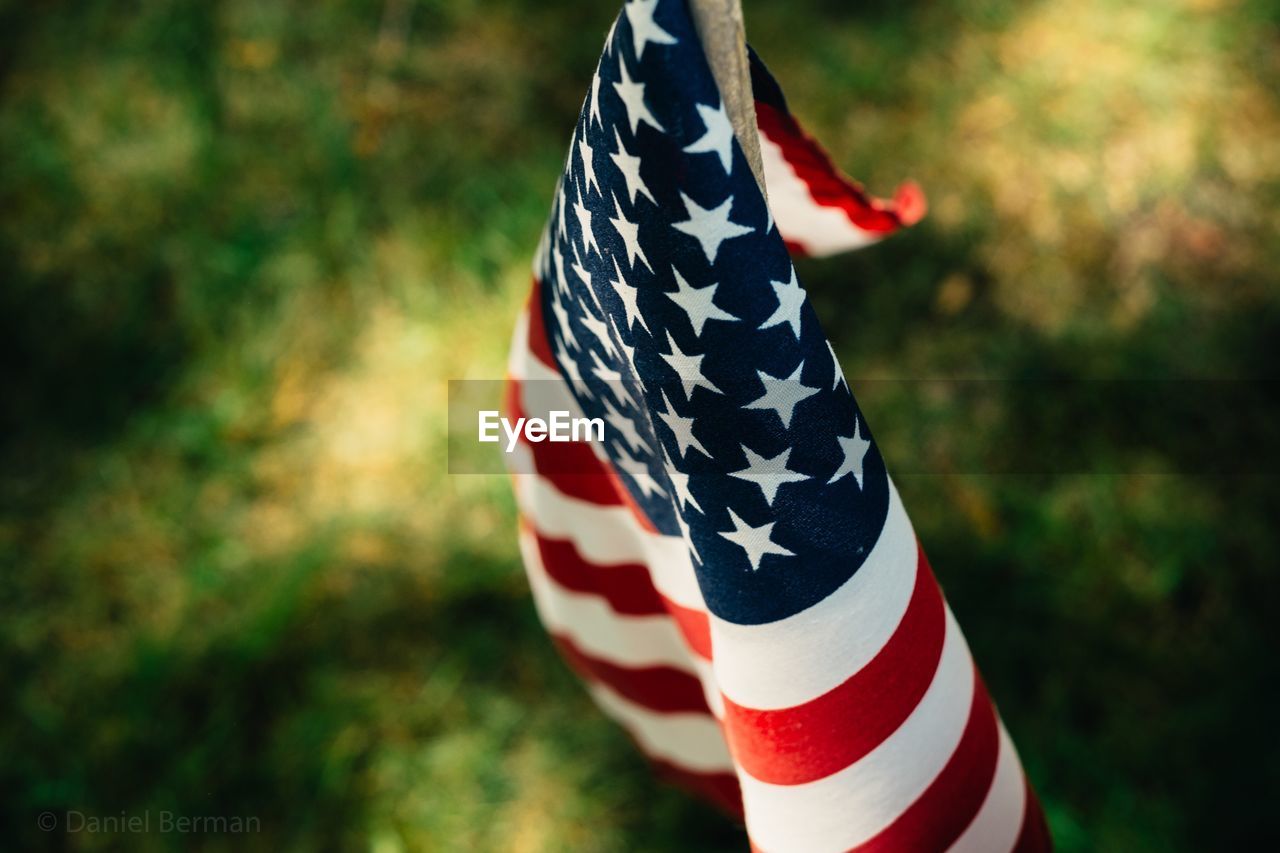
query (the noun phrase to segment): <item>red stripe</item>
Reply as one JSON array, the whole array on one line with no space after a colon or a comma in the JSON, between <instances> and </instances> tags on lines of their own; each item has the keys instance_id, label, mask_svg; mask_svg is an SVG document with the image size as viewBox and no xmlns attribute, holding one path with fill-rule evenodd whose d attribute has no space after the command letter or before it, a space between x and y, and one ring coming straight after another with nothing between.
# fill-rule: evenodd
<instances>
[{"instance_id":1,"label":"red stripe","mask_svg":"<svg viewBox=\"0 0 1280 853\"><path fill-rule=\"evenodd\" d=\"M585 559L571 541L552 539L535 532L536 539L546 573L560 586L573 592L597 595L605 599L614 611L627 615L666 615L663 599L653 586L649 571L645 565L630 563L599 565Z\"/></svg>"},{"instance_id":2,"label":"red stripe","mask_svg":"<svg viewBox=\"0 0 1280 853\"><path fill-rule=\"evenodd\" d=\"M541 475L564 495L602 506L617 506L623 503L610 478L599 474L584 474L560 473L547 461L545 456L539 458L535 453L535 465Z\"/></svg>"},{"instance_id":3,"label":"red stripe","mask_svg":"<svg viewBox=\"0 0 1280 853\"><path fill-rule=\"evenodd\" d=\"M867 665L838 686L800 706L774 710L758 710L737 705L725 696L724 727L736 762L756 779L773 784L799 784L826 777L865 756L901 725L917 705L934 678L941 655L946 626L944 601L922 550L918 548L917 574L913 593L905 613L889 641Z\"/></svg>"},{"instance_id":4,"label":"red stripe","mask_svg":"<svg viewBox=\"0 0 1280 853\"><path fill-rule=\"evenodd\" d=\"M531 451L537 472L553 483L564 494L604 506L626 506L639 526L650 533L656 533L657 529L633 498L630 492L610 466L600 460L587 442L544 442L535 443L522 442ZM509 420L526 416L521 401L521 381L508 376L506 390L506 407Z\"/></svg>"},{"instance_id":5,"label":"red stripe","mask_svg":"<svg viewBox=\"0 0 1280 853\"><path fill-rule=\"evenodd\" d=\"M531 443L522 440L522 445L530 450L536 471L565 495L603 506L617 506L623 503L605 465L586 442L547 442ZM522 384L520 380L508 376L505 391L506 418L513 420L527 416L522 401Z\"/></svg>"},{"instance_id":6,"label":"red stripe","mask_svg":"<svg viewBox=\"0 0 1280 853\"><path fill-rule=\"evenodd\" d=\"M1041 806L1028 779L1026 783L1026 802L1022 826L1017 843L1014 848L1014 853L1049 853L1053 848L1052 838L1049 832Z\"/></svg>"},{"instance_id":7,"label":"red stripe","mask_svg":"<svg viewBox=\"0 0 1280 853\"><path fill-rule=\"evenodd\" d=\"M860 186L841 173L824 150L799 125L792 116L763 101L756 101L758 128L768 139L779 146L786 161L806 185L813 200L817 205L841 209L855 228L875 234L884 235L916 222L923 217L927 207L923 193L916 184L908 181L899 187L892 201L882 200L871 196Z\"/></svg>"},{"instance_id":8,"label":"red stripe","mask_svg":"<svg viewBox=\"0 0 1280 853\"><path fill-rule=\"evenodd\" d=\"M915 802L876 836L854 849L860 853L909 850L944 850L957 840L980 810L994 779L999 749L998 727L993 707L975 667L975 683L969 717L959 744L941 772Z\"/></svg>"},{"instance_id":9,"label":"red stripe","mask_svg":"<svg viewBox=\"0 0 1280 853\"><path fill-rule=\"evenodd\" d=\"M743 819L743 808L740 787L735 775L728 773L703 773L689 770L660 759L650 757L650 761L657 775L710 801L732 816Z\"/></svg>"},{"instance_id":10,"label":"red stripe","mask_svg":"<svg viewBox=\"0 0 1280 853\"><path fill-rule=\"evenodd\" d=\"M790 240L784 238L784 245L786 246L789 256L793 258L808 256L808 251L806 247L797 242Z\"/></svg>"},{"instance_id":11,"label":"red stripe","mask_svg":"<svg viewBox=\"0 0 1280 853\"><path fill-rule=\"evenodd\" d=\"M707 660L711 658L710 619L705 612L681 606L661 595L653 585L650 571L645 565L636 563L598 564L584 558L571 541L550 538L539 533L531 522L524 521L536 539L546 574L561 587L575 593L597 595L606 600L615 612L626 615L669 615L691 652Z\"/></svg>"},{"instance_id":12,"label":"red stripe","mask_svg":"<svg viewBox=\"0 0 1280 853\"><path fill-rule=\"evenodd\" d=\"M566 635L552 632L551 636L569 665L585 680L603 683L628 700L649 710L662 713L693 713L710 714L700 680L688 673L668 666L624 667L587 654Z\"/></svg>"},{"instance_id":13,"label":"red stripe","mask_svg":"<svg viewBox=\"0 0 1280 853\"><path fill-rule=\"evenodd\" d=\"M662 602L692 652L709 662L712 658L712 647L709 618L706 612L682 606L664 597Z\"/></svg>"}]
</instances>

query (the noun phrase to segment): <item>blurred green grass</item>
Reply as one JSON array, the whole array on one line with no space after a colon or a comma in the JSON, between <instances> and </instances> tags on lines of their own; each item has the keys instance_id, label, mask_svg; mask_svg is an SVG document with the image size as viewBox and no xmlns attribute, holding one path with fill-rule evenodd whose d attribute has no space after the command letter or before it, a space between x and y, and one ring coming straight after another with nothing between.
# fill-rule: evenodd
<instances>
[{"instance_id":1,"label":"blurred green grass","mask_svg":"<svg viewBox=\"0 0 1280 853\"><path fill-rule=\"evenodd\" d=\"M7 705L0 731L0 815L15 846L81 849L742 849L734 826L652 779L624 736L595 713L536 625L515 552L513 506L502 478L445 475L445 381L498 378L562 152L613 11L609 3L516 1L0 3L0 351L8 368L0 404L0 677ZM851 378L974 376L1020 380L978 403L889 383L863 401L891 464L924 453L929 473L899 477L904 497L1066 850L1201 850L1272 842L1280 757L1271 728L1277 696L1276 490L1271 476L1219 476L1212 463L1179 466L1123 441L1125 406L1056 392L1057 375L1273 377L1280 350L1280 5L1259 0L960 2L876 5L745 0L750 36L805 120L847 169L881 194L909 175L929 191L932 214L909 234L850 257L800 267ZM44 811L258 815L263 832L249 837L40 833L34 817ZM1034 455L1054 441L1084 441L1106 475L976 475L995 454ZM1178 460L1195 459L1198 435L1180 437Z\"/></svg>"}]
</instances>

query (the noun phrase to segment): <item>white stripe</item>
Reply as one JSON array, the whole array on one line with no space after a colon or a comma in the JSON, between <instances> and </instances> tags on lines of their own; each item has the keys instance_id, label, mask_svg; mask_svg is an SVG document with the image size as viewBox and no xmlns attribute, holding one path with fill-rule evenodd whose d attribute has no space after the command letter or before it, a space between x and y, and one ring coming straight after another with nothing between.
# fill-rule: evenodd
<instances>
[{"instance_id":1,"label":"white stripe","mask_svg":"<svg viewBox=\"0 0 1280 853\"><path fill-rule=\"evenodd\" d=\"M531 349L525 349L526 357L520 365L523 375L520 379L524 382L559 382L565 389L565 393L569 395L567 382L561 375L534 355Z\"/></svg>"},{"instance_id":2,"label":"white stripe","mask_svg":"<svg viewBox=\"0 0 1280 853\"><path fill-rule=\"evenodd\" d=\"M879 653L892 636L907 609L915 584L919 552L914 532L895 488L890 480L888 509L883 531L864 563L847 582L820 602L792 616L762 625L739 625L711 616L711 630L716 674L725 696L739 705L764 710L794 707L829 691L866 666Z\"/></svg>"},{"instance_id":3,"label":"white stripe","mask_svg":"<svg viewBox=\"0 0 1280 853\"><path fill-rule=\"evenodd\" d=\"M619 695L605 685L596 683L586 685L593 698L606 714L620 723L632 734L646 753L684 769L702 773L721 772L733 772L734 768L718 722L708 715L693 713L663 714L649 711Z\"/></svg>"},{"instance_id":4,"label":"white stripe","mask_svg":"<svg viewBox=\"0 0 1280 853\"><path fill-rule=\"evenodd\" d=\"M530 362L537 363L529 348L529 333L530 313L527 307L521 310L514 327L511 347L508 358L507 371L512 378L519 379L524 379L529 376Z\"/></svg>"},{"instance_id":5,"label":"white stripe","mask_svg":"<svg viewBox=\"0 0 1280 853\"><path fill-rule=\"evenodd\" d=\"M518 474L513 477L518 507L522 513L544 537L570 540L585 559L597 564L638 563L648 567L654 587L661 595L680 606L705 612L706 608L696 579L686 543L681 536L668 536L643 530L626 506L602 506L565 495L543 477L532 474ZM529 454L528 446L518 447L513 455ZM527 467L519 470L532 470L532 463Z\"/></svg>"},{"instance_id":6,"label":"white stripe","mask_svg":"<svg viewBox=\"0 0 1280 853\"><path fill-rule=\"evenodd\" d=\"M763 167L769 203L781 235L788 241L800 245L808 255L817 256L833 254L858 248L877 241L879 236L863 230L854 225L842 209L817 204L810 193L807 185L786 160L779 145L761 131L759 135Z\"/></svg>"},{"instance_id":7,"label":"white stripe","mask_svg":"<svg viewBox=\"0 0 1280 853\"><path fill-rule=\"evenodd\" d=\"M719 687L714 671L714 666L711 661L705 660L696 654L692 654L692 660L702 682L705 696L710 711L718 720L722 720L724 716L724 705L722 692Z\"/></svg>"},{"instance_id":8,"label":"white stripe","mask_svg":"<svg viewBox=\"0 0 1280 853\"><path fill-rule=\"evenodd\" d=\"M522 529L520 536L521 549L537 609L545 625L551 632L569 637L586 654L624 667L668 666L697 676L690 653L673 621L667 614L641 615L618 614L599 596L570 591L558 585L546 572L534 534Z\"/></svg>"},{"instance_id":9,"label":"white stripe","mask_svg":"<svg viewBox=\"0 0 1280 853\"><path fill-rule=\"evenodd\" d=\"M1012 850L1018 839L1022 826L1026 804L1026 785L1016 749L1002 723L999 727L999 755L992 784L984 803L966 830L949 849L953 853L998 853Z\"/></svg>"},{"instance_id":10,"label":"white stripe","mask_svg":"<svg viewBox=\"0 0 1280 853\"><path fill-rule=\"evenodd\" d=\"M749 834L759 848L770 851L842 851L867 841L899 817L927 788L941 772L959 744L969 716L975 684L973 664L959 627L948 609L943 653L933 681L914 711L895 732L862 759L825 778L805 784L787 786L760 782L744 771L739 772Z\"/></svg>"},{"instance_id":11,"label":"white stripe","mask_svg":"<svg viewBox=\"0 0 1280 853\"><path fill-rule=\"evenodd\" d=\"M534 534L523 528L519 537L520 547L539 616L549 631L569 638L586 654L624 667L669 666L698 678L709 708L717 719L723 718L723 700L710 662L703 659L689 648L675 623L668 614L641 616L616 613L603 598L587 593L578 593L564 588L547 573Z\"/></svg>"}]
</instances>

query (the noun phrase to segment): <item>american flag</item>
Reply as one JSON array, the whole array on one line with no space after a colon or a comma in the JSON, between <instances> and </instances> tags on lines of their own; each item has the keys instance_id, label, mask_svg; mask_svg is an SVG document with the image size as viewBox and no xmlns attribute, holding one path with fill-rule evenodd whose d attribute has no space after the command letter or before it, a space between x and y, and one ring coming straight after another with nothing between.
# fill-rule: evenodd
<instances>
[{"instance_id":1,"label":"american flag","mask_svg":"<svg viewBox=\"0 0 1280 853\"><path fill-rule=\"evenodd\" d=\"M685 1L639 0L625 5L608 37L578 121L534 264L533 292L515 330L505 405L509 419L561 410L606 421L604 443L521 442L511 454L523 556L540 619L600 707L624 727L659 770L743 817L754 850L1047 850L1050 842L1038 804L925 557L870 431L796 275L791 258L860 248L916 220L924 198L909 184L887 203L872 198L842 174L789 114L780 89L753 53L751 72L768 199L767 203L734 136Z\"/></svg>"}]
</instances>

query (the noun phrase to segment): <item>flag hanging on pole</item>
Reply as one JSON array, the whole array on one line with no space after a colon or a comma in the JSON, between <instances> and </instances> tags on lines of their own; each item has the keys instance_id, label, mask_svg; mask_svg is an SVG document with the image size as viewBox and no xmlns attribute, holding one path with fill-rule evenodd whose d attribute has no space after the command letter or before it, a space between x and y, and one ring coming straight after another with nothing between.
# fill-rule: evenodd
<instances>
[{"instance_id":1,"label":"flag hanging on pole","mask_svg":"<svg viewBox=\"0 0 1280 853\"><path fill-rule=\"evenodd\" d=\"M829 254L869 244L920 218L924 196L908 183L889 202L874 199L841 173L791 116L779 88L753 53L750 60L767 202L734 135L684 0L636 0L625 5L608 37L575 130L536 258L531 298L516 327L507 384L506 417L547 417L555 410L604 422L604 440L561 443L521 439L512 457L522 551L539 616L604 713L620 722L660 771L743 816L753 847L763 851L917 850L1042 850L1050 845L1038 804L919 544L880 453L792 265L792 256Z\"/></svg>"}]
</instances>

